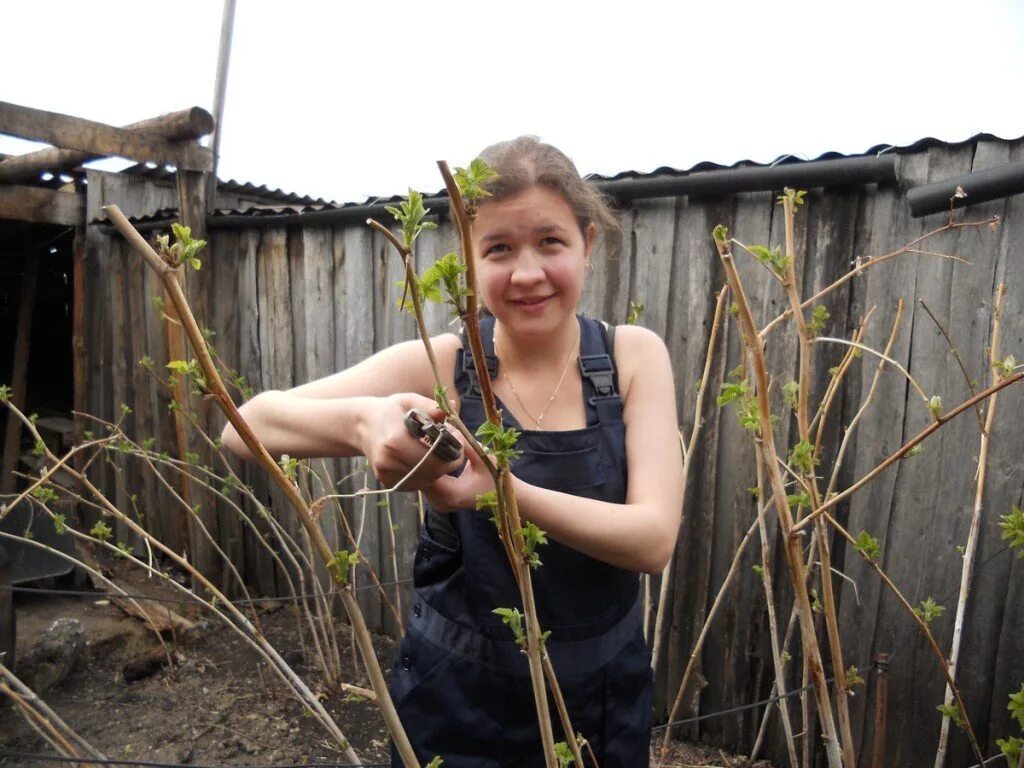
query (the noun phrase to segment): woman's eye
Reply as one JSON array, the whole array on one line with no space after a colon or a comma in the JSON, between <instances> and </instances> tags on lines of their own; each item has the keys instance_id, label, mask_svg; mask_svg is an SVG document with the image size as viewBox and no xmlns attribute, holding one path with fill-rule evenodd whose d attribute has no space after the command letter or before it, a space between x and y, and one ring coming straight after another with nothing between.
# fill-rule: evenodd
<instances>
[{"instance_id":1,"label":"woman's eye","mask_svg":"<svg viewBox=\"0 0 1024 768\"><path fill-rule=\"evenodd\" d=\"M541 245L546 247L551 246L561 245L562 242L559 238L551 236L553 237L546 237L541 240Z\"/></svg>"},{"instance_id":2,"label":"woman's eye","mask_svg":"<svg viewBox=\"0 0 1024 768\"><path fill-rule=\"evenodd\" d=\"M509 248L506 244L499 243L489 247L484 254L486 256L491 256L503 254L509 252Z\"/></svg>"}]
</instances>

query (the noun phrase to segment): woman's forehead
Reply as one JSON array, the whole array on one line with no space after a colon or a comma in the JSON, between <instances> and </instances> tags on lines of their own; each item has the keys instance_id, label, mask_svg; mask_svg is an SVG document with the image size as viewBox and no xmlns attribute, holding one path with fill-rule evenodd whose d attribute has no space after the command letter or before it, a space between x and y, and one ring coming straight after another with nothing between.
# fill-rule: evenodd
<instances>
[{"instance_id":1,"label":"woman's forehead","mask_svg":"<svg viewBox=\"0 0 1024 768\"><path fill-rule=\"evenodd\" d=\"M576 227L576 218L571 208L561 195L551 190L541 187L532 187L514 196L500 201L489 201L479 206L476 227L477 233L485 238L502 234L502 230L537 234L559 230L570 230Z\"/></svg>"}]
</instances>

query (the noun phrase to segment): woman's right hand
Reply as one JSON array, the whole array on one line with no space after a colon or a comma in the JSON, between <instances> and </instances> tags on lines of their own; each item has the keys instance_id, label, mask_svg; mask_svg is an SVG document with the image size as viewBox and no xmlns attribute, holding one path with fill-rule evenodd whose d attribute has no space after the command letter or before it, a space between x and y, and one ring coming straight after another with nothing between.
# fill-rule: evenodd
<instances>
[{"instance_id":1,"label":"woman's right hand","mask_svg":"<svg viewBox=\"0 0 1024 768\"><path fill-rule=\"evenodd\" d=\"M424 410L434 419L439 421L444 418L444 413L433 400L415 393L399 393L385 397L373 398L368 404L362 420L360 440L364 454L378 481L391 488L405 477L423 458L430 448L409 433L403 420L410 409L417 408ZM401 487L403 491L424 490L430 487L435 479L460 468L463 462L462 457L447 463L431 455Z\"/></svg>"}]
</instances>

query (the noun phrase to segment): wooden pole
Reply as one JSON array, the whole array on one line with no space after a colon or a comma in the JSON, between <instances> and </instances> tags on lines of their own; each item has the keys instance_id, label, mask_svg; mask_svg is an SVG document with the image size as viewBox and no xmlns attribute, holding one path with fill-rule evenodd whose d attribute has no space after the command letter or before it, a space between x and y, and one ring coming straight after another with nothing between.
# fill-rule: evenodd
<instances>
[{"instance_id":1,"label":"wooden pole","mask_svg":"<svg viewBox=\"0 0 1024 768\"><path fill-rule=\"evenodd\" d=\"M236 0L225 0L223 10L215 86L213 107L215 118L210 143L213 155L213 165L209 178L207 193L208 212L212 213L216 205L217 170L219 159L227 81L232 40Z\"/></svg>"},{"instance_id":2,"label":"wooden pole","mask_svg":"<svg viewBox=\"0 0 1024 768\"><path fill-rule=\"evenodd\" d=\"M73 406L76 414L84 414L87 409L87 362L85 344L85 284L86 226L80 226L75 229L72 254L73 262L72 287L72 341L71 346L73 365ZM74 419L75 425L75 444L79 444L84 438L84 416L76 415ZM84 457L82 454L76 454L73 465L77 471L83 472Z\"/></svg>"},{"instance_id":3,"label":"wooden pole","mask_svg":"<svg viewBox=\"0 0 1024 768\"><path fill-rule=\"evenodd\" d=\"M174 143L152 133L135 129L120 128L80 118L0 101L0 132L21 138L48 143L60 148L76 150L104 157L111 156L122 157L142 162L154 162L173 165L180 169L206 171L212 167L212 152L191 142Z\"/></svg>"},{"instance_id":4,"label":"wooden pole","mask_svg":"<svg viewBox=\"0 0 1024 768\"><path fill-rule=\"evenodd\" d=\"M76 150L49 148L9 158L0 163L0 182L14 183L34 180L42 171L59 172L69 170L102 156ZM172 142L197 139L210 133L214 127L213 118L209 112L198 107L190 108L122 126L127 129L143 131Z\"/></svg>"},{"instance_id":5,"label":"wooden pole","mask_svg":"<svg viewBox=\"0 0 1024 768\"><path fill-rule=\"evenodd\" d=\"M13 366L11 403L21 412L25 408L31 333L39 265L39 256L33 253L27 256L19 290L21 294L17 324ZM15 487L15 473L19 456L22 424L13 411L8 413L0 475L0 494L11 494Z\"/></svg>"}]
</instances>

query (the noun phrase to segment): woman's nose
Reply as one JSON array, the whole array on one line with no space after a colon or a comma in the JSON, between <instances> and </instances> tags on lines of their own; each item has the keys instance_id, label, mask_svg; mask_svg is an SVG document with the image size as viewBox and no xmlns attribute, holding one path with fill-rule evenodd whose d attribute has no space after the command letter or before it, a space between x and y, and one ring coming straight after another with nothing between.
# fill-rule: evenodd
<instances>
[{"instance_id":1,"label":"woman's nose","mask_svg":"<svg viewBox=\"0 0 1024 768\"><path fill-rule=\"evenodd\" d=\"M517 260L512 276L512 282L518 284L529 284L537 282L543 279L544 275L544 271L541 261L533 254L527 251L522 252Z\"/></svg>"}]
</instances>

